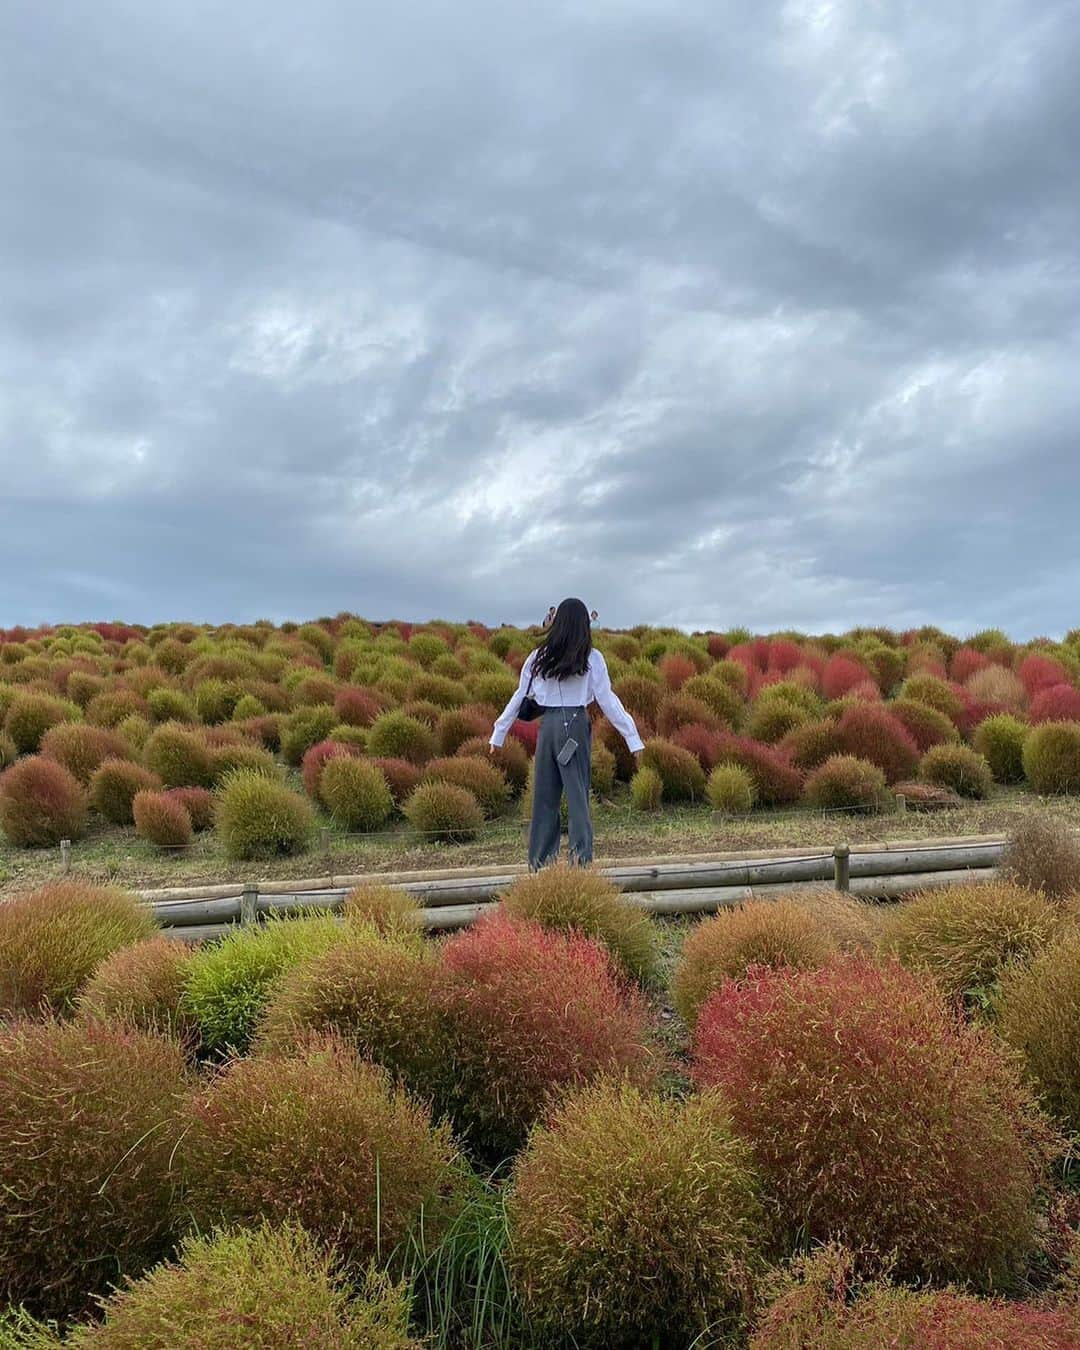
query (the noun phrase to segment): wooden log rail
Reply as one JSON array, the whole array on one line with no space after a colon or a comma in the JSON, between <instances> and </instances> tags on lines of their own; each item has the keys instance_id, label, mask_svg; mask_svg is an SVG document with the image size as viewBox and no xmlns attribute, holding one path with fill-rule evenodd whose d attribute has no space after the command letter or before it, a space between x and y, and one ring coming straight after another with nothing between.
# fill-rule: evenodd
<instances>
[{"instance_id":1,"label":"wooden log rail","mask_svg":"<svg viewBox=\"0 0 1080 1350\"><path fill-rule=\"evenodd\" d=\"M999 840L888 849L849 849L844 844L829 853L782 857L622 865L598 869L624 891L627 901L657 915L708 913L755 898L773 898L782 893L814 890L830 884L866 899L896 899L919 890L993 877L1004 845ZM291 890L278 883L272 885L213 888L215 893L206 897L150 900L155 916L168 934L191 941L221 936L233 925L258 921L265 915L291 916L339 910L350 887L343 885ZM392 883L414 895L429 931L466 926L494 908L498 895L516 881L520 871L491 871L482 876L405 878Z\"/></svg>"}]
</instances>

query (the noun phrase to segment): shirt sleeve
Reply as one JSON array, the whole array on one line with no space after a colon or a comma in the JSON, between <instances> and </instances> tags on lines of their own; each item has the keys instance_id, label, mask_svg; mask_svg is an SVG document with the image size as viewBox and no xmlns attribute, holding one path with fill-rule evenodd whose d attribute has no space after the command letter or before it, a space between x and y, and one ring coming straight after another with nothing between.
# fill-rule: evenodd
<instances>
[{"instance_id":1,"label":"shirt sleeve","mask_svg":"<svg viewBox=\"0 0 1080 1350\"><path fill-rule=\"evenodd\" d=\"M589 672L591 699L595 699L601 709L624 739L630 751L635 752L644 748L635 723L612 688L606 662L602 654L594 648L594 659L590 661Z\"/></svg>"},{"instance_id":2,"label":"shirt sleeve","mask_svg":"<svg viewBox=\"0 0 1080 1350\"><path fill-rule=\"evenodd\" d=\"M526 692L536 653L535 649L526 657L521 669L518 687L495 722L490 740L491 745L497 747L502 745L517 715Z\"/></svg>"}]
</instances>

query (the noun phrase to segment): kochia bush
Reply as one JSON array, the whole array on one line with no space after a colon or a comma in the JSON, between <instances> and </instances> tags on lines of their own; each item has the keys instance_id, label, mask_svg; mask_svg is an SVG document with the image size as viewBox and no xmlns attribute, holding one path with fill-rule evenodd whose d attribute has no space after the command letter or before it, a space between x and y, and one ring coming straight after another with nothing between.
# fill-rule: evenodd
<instances>
[{"instance_id":1,"label":"kochia bush","mask_svg":"<svg viewBox=\"0 0 1080 1350\"><path fill-rule=\"evenodd\" d=\"M103 960L83 987L77 1001L78 1015L82 1020L94 1020L128 1030L153 1032L175 1038L192 1045L198 1035L194 1020L183 1008L183 994L192 953L187 943L162 936L147 939L117 950Z\"/></svg>"},{"instance_id":2,"label":"kochia bush","mask_svg":"<svg viewBox=\"0 0 1080 1350\"><path fill-rule=\"evenodd\" d=\"M602 943L614 960L632 977L647 985L656 978L658 961L657 934L652 919L646 911L627 902L615 885L600 873L564 863L556 863L516 880L503 894L502 903L507 913L518 919L533 921L552 931L568 933L576 932Z\"/></svg>"},{"instance_id":3,"label":"kochia bush","mask_svg":"<svg viewBox=\"0 0 1080 1350\"><path fill-rule=\"evenodd\" d=\"M386 1260L422 1213L426 1232L436 1236L448 1218L459 1166L447 1128L432 1126L429 1111L392 1084L382 1070L360 1060L344 1045L328 1037L293 1058L261 1057L235 1060L220 1071L192 1101L180 1150L188 1206L196 1223L204 1230L220 1223L252 1225L261 1221L298 1222L323 1245L334 1248L354 1271L361 1272L372 1259Z\"/></svg>"},{"instance_id":4,"label":"kochia bush","mask_svg":"<svg viewBox=\"0 0 1080 1350\"><path fill-rule=\"evenodd\" d=\"M1045 1106L1073 1132L1080 1131L1080 926L1065 930L1060 942L1045 947L1026 967L1018 965L1005 970L1001 980L1002 990L999 1027L1002 1035L1023 1057L1026 1069Z\"/></svg>"},{"instance_id":5,"label":"kochia bush","mask_svg":"<svg viewBox=\"0 0 1080 1350\"><path fill-rule=\"evenodd\" d=\"M577 1092L534 1132L515 1169L508 1201L511 1277L530 1318L553 1333L569 1334L577 1345L688 1344L703 1333L733 1339L743 1330L762 1268L767 1225L757 1195L758 1183L746 1145L734 1136L722 1098L707 1092L682 1104L644 1094L630 1085L602 1081Z\"/></svg>"},{"instance_id":6,"label":"kochia bush","mask_svg":"<svg viewBox=\"0 0 1080 1350\"><path fill-rule=\"evenodd\" d=\"M0 903L0 1015L31 1015L45 1011L67 1015L79 991L101 961L117 950L152 936L157 930L149 909L134 895L118 888L71 881L50 884L32 893Z\"/></svg>"},{"instance_id":7,"label":"kochia bush","mask_svg":"<svg viewBox=\"0 0 1080 1350\"><path fill-rule=\"evenodd\" d=\"M7 710L3 723L4 730L20 754L33 754L37 751L44 736L50 728L62 723L80 721L81 715L78 705L40 693L24 692L15 696Z\"/></svg>"},{"instance_id":8,"label":"kochia bush","mask_svg":"<svg viewBox=\"0 0 1080 1350\"><path fill-rule=\"evenodd\" d=\"M283 784L256 771L241 770L229 775L220 789L215 810L215 831L231 857L244 859L300 852L306 845L314 827L313 811L306 799Z\"/></svg>"},{"instance_id":9,"label":"kochia bush","mask_svg":"<svg viewBox=\"0 0 1080 1350\"><path fill-rule=\"evenodd\" d=\"M990 766L984 757L969 746L957 744L942 744L933 747L926 752L919 764L919 778L934 785L950 788L960 796L972 799L983 799L992 791L993 777Z\"/></svg>"},{"instance_id":10,"label":"kochia bush","mask_svg":"<svg viewBox=\"0 0 1080 1350\"><path fill-rule=\"evenodd\" d=\"M380 768L370 761L347 756L334 758L325 764L320 780L319 793L322 801L338 824L350 831L371 831L379 829L392 815L394 804L390 789Z\"/></svg>"},{"instance_id":11,"label":"kochia bush","mask_svg":"<svg viewBox=\"0 0 1080 1350\"><path fill-rule=\"evenodd\" d=\"M1015 1279L1037 1245L1036 1203L1050 1156L1060 1146L989 1033L958 1021L932 984L900 968L851 957L815 970L770 972L741 984L729 982L713 992L700 1013L694 1043L694 1076L700 1085L720 1087L730 1104L735 1128L749 1142L775 1212L790 1234L810 1243L836 1239L855 1249L869 1267L893 1254L898 1279L963 1280L981 1286L1005 1286Z\"/></svg>"},{"instance_id":12,"label":"kochia bush","mask_svg":"<svg viewBox=\"0 0 1080 1350\"><path fill-rule=\"evenodd\" d=\"M57 844L62 838L78 839L85 829L87 810L87 795L81 784L60 763L32 754L18 760L0 775L0 825L9 843L18 847L39 847Z\"/></svg>"},{"instance_id":13,"label":"kochia bush","mask_svg":"<svg viewBox=\"0 0 1080 1350\"><path fill-rule=\"evenodd\" d=\"M422 765L434 756L435 748L435 738L432 730L417 718L411 717L398 709L381 715L371 725L368 743L368 749L373 757L402 758L417 765Z\"/></svg>"},{"instance_id":14,"label":"kochia bush","mask_svg":"<svg viewBox=\"0 0 1080 1350\"><path fill-rule=\"evenodd\" d=\"M424 768L422 780L450 783L470 791L480 804L486 818L495 818L507 808L510 795L508 785L502 773L493 763L473 757L448 757L431 760Z\"/></svg>"},{"instance_id":15,"label":"kochia bush","mask_svg":"<svg viewBox=\"0 0 1080 1350\"><path fill-rule=\"evenodd\" d=\"M747 813L753 808L756 798L756 789L753 779L747 771L737 764L724 763L716 766L711 772L706 787L706 797L711 807L717 811L731 813Z\"/></svg>"},{"instance_id":16,"label":"kochia bush","mask_svg":"<svg viewBox=\"0 0 1080 1350\"><path fill-rule=\"evenodd\" d=\"M172 1161L185 1086L184 1059L178 1047L159 1037L115 1030L99 1024L13 1022L0 1028L0 1302L22 1304L36 1314L64 1318L88 1311L93 1299L126 1275L136 1275L167 1253L178 1219Z\"/></svg>"},{"instance_id":17,"label":"kochia bush","mask_svg":"<svg viewBox=\"0 0 1080 1350\"><path fill-rule=\"evenodd\" d=\"M665 799L669 801L698 801L703 800L706 782L704 772L698 759L688 751L661 737L647 740L641 759L641 767L654 770L661 779Z\"/></svg>"},{"instance_id":18,"label":"kochia bush","mask_svg":"<svg viewBox=\"0 0 1080 1350\"><path fill-rule=\"evenodd\" d=\"M86 788L95 770L108 758L129 758L128 749L123 739L117 733L101 728L73 722L62 722L49 729L42 738L40 754L61 764Z\"/></svg>"},{"instance_id":19,"label":"kochia bush","mask_svg":"<svg viewBox=\"0 0 1080 1350\"><path fill-rule=\"evenodd\" d=\"M984 719L975 730L972 740L974 749L987 760L994 778L998 783L1009 784L1021 782L1024 776L1023 757L1024 743L1029 731L1028 725L1012 714L1002 713Z\"/></svg>"},{"instance_id":20,"label":"kochia bush","mask_svg":"<svg viewBox=\"0 0 1080 1350\"><path fill-rule=\"evenodd\" d=\"M1033 729L1024 741L1022 756L1024 773L1034 790L1042 795L1080 793L1080 722L1047 722Z\"/></svg>"},{"instance_id":21,"label":"kochia bush","mask_svg":"<svg viewBox=\"0 0 1080 1350\"><path fill-rule=\"evenodd\" d=\"M758 802L765 806L787 805L798 801L803 788L803 775L791 762L779 747L767 746L748 738L724 734L721 739L720 762L734 763L745 769L753 781Z\"/></svg>"},{"instance_id":22,"label":"kochia bush","mask_svg":"<svg viewBox=\"0 0 1080 1350\"><path fill-rule=\"evenodd\" d=\"M822 809L844 809L874 812L882 807L887 797L885 775L877 765L851 755L837 755L829 758L808 776L804 790L804 799L809 805Z\"/></svg>"},{"instance_id":23,"label":"kochia bush","mask_svg":"<svg viewBox=\"0 0 1080 1350\"><path fill-rule=\"evenodd\" d=\"M883 706L865 703L859 703L846 708L839 718L838 735L844 753L869 761L881 769L889 783L913 776L919 761L919 751L915 740L900 721Z\"/></svg>"},{"instance_id":24,"label":"kochia bush","mask_svg":"<svg viewBox=\"0 0 1080 1350\"><path fill-rule=\"evenodd\" d=\"M646 1041L646 1004L627 988L605 950L587 937L550 932L537 925L495 915L451 937L443 949L437 998L450 1038L440 1096L458 1126L476 1145L502 1158L513 1151L555 1097L602 1074L625 1074L644 1085L655 1071L654 1056Z\"/></svg>"},{"instance_id":25,"label":"kochia bush","mask_svg":"<svg viewBox=\"0 0 1080 1350\"><path fill-rule=\"evenodd\" d=\"M157 791L163 786L160 778L148 769L125 759L111 758L104 761L91 778L89 788L90 803L103 818L115 825L131 825L133 821L133 801L136 794L142 791Z\"/></svg>"},{"instance_id":26,"label":"kochia bush","mask_svg":"<svg viewBox=\"0 0 1080 1350\"><path fill-rule=\"evenodd\" d=\"M143 756L146 767L156 774L167 787L184 786L197 786L210 787L214 780L213 752L201 732L175 722L168 722L160 726L151 734L144 747Z\"/></svg>"},{"instance_id":27,"label":"kochia bush","mask_svg":"<svg viewBox=\"0 0 1080 1350\"><path fill-rule=\"evenodd\" d=\"M483 823L483 813L479 803L471 791L448 782L432 781L418 785L403 804L403 813L414 829L435 841L455 843L468 841L476 836Z\"/></svg>"},{"instance_id":28,"label":"kochia bush","mask_svg":"<svg viewBox=\"0 0 1080 1350\"><path fill-rule=\"evenodd\" d=\"M345 1286L335 1260L300 1225L267 1225L186 1238L176 1261L161 1265L114 1294L103 1304L104 1323L78 1327L65 1343L73 1350L176 1350L176 1346L212 1346L216 1350L279 1350L283 1347L331 1347L335 1350L421 1350L421 1345L407 1334L408 1310L404 1289L373 1273L366 1278L358 1297Z\"/></svg>"},{"instance_id":29,"label":"kochia bush","mask_svg":"<svg viewBox=\"0 0 1080 1350\"><path fill-rule=\"evenodd\" d=\"M190 844L193 837L193 831L191 819L183 803L162 792L142 790L135 795L132 805L133 816L137 835L160 847L181 847Z\"/></svg>"},{"instance_id":30,"label":"kochia bush","mask_svg":"<svg viewBox=\"0 0 1080 1350\"><path fill-rule=\"evenodd\" d=\"M1061 900L1073 895L1080 896L1080 838L1069 824L1050 815L1033 813L1024 817L1009 833L1000 864L1001 875L1021 886L1040 891L1050 899Z\"/></svg>"}]
</instances>

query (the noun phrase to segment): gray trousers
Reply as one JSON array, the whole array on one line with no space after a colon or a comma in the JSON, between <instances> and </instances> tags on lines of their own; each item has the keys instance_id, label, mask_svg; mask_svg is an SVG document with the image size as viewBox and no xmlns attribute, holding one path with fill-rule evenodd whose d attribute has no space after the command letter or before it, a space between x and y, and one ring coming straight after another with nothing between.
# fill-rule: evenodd
<instances>
[{"instance_id":1,"label":"gray trousers","mask_svg":"<svg viewBox=\"0 0 1080 1350\"><path fill-rule=\"evenodd\" d=\"M567 794L570 861L580 864L591 862L593 852L593 836L589 802L591 775L591 724L585 707L551 707L541 717L534 763L534 779L528 853L529 870L533 871L558 858L560 842L560 813L562 792ZM568 737L577 741L577 748L568 764L559 764L557 756ZM564 731L564 716L569 728Z\"/></svg>"}]
</instances>

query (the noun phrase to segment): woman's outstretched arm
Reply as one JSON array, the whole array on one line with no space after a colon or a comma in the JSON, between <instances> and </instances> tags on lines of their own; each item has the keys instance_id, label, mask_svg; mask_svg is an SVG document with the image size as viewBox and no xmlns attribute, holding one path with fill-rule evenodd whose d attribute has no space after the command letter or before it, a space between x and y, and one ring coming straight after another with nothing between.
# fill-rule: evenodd
<instances>
[{"instance_id":1,"label":"woman's outstretched arm","mask_svg":"<svg viewBox=\"0 0 1080 1350\"><path fill-rule=\"evenodd\" d=\"M536 652L535 650L526 657L521 669L518 687L494 724L490 742L491 747L497 747L503 744L511 726L516 718L527 689Z\"/></svg>"},{"instance_id":2,"label":"woman's outstretched arm","mask_svg":"<svg viewBox=\"0 0 1080 1350\"><path fill-rule=\"evenodd\" d=\"M593 658L590 664L590 692L604 713L622 736L631 752L640 752L644 747L634 721L613 690L605 659L595 648Z\"/></svg>"}]
</instances>

